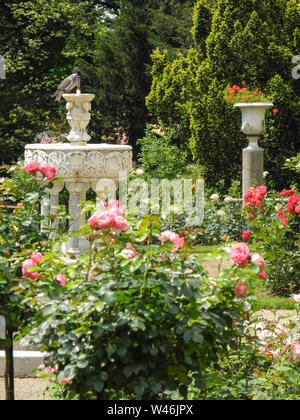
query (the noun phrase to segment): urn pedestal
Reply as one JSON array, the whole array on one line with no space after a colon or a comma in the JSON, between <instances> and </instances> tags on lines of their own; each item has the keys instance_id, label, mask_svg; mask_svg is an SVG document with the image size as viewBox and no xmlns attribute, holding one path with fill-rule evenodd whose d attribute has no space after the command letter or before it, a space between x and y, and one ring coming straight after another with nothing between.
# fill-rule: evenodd
<instances>
[{"instance_id":1,"label":"urn pedestal","mask_svg":"<svg viewBox=\"0 0 300 420\"><path fill-rule=\"evenodd\" d=\"M238 103L233 106L241 109L242 117L242 124L241 129L244 134L246 134L249 142L248 147L243 150L242 183L243 198L251 186L263 184L264 160L264 150L258 146L258 141L260 136L265 130L265 114L267 109L273 106L273 103Z\"/></svg>"}]
</instances>

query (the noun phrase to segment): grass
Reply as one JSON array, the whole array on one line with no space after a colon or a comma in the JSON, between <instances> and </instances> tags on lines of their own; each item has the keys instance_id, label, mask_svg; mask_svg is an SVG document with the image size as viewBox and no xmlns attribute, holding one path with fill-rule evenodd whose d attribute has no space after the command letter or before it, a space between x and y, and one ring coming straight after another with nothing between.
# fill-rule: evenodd
<instances>
[{"instance_id":1,"label":"grass","mask_svg":"<svg viewBox=\"0 0 300 420\"><path fill-rule=\"evenodd\" d=\"M286 297L278 296L271 294L269 290L266 289L262 280L258 280L257 287L255 293L256 299L257 297L258 310L293 310L297 307L295 303L291 297ZM214 245L210 246L206 245L204 246L195 246L191 248L190 252L195 254L212 253L220 247L220 245ZM232 244L226 244L229 248Z\"/></svg>"},{"instance_id":2,"label":"grass","mask_svg":"<svg viewBox=\"0 0 300 420\"><path fill-rule=\"evenodd\" d=\"M285 297L273 295L264 287L263 281L260 281L257 286L255 293L260 309L275 310L291 310L296 309L296 304L291 297Z\"/></svg>"}]
</instances>

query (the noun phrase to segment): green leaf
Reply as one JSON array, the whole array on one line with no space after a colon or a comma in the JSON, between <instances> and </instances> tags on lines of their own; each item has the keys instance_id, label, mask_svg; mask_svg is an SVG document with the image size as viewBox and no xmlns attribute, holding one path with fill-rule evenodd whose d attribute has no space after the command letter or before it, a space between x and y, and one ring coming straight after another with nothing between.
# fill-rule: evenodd
<instances>
[{"instance_id":1,"label":"green leaf","mask_svg":"<svg viewBox=\"0 0 300 420\"><path fill-rule=\"evenodd\" d=\"M167 306L168 312L174 315L178 314L179 312L179 306L173 303L171 303L171 304Z\"/></svg>"},{"instance_id":2,"label":"green leaf","mask_svg":"<svg viewBox=\"0 0 300 420\"><path fill-rule=\"evenodd\" d=\"M104 293L103 298L103 300L106 304L110 306L114 304L117 300L117 297L115 292L110 292L112 291Z\"/></svg>"},{"instance_id":3,"label":"green leaf","mask_svg":"<svg viewBox=\"0 0 300 420\"><path fill-rule=\"evenodd\" d=\"M64 369L58 376L58 381L60 381L64 379L73 380L76 375L76 367L73 365L67 365Z\"/></svg>"},{"instance_id":4,"label":"green leaf","mask_svg":"<svg viewBox=\"0 0 300 420\"><path fill-rule=\"evenodd\" d=\"M202 344L204 340L204 338L202 334L201 335L198 331L194 331L196 332L193 332L192 336L192 340L196 343L198 344Z\"/></svg>"},{"instance_id":5,"label":"green leaf","mask_svg":"<svg viewBox=\"0 0 300 420\"><path fill-rule=\"evenodd\" d=\"M96 392L100 392L98 393L102 392L102 391L104 387L104 382L99 380L99 381L93 383L93 386Z\"/></svg>"}]
</instances>

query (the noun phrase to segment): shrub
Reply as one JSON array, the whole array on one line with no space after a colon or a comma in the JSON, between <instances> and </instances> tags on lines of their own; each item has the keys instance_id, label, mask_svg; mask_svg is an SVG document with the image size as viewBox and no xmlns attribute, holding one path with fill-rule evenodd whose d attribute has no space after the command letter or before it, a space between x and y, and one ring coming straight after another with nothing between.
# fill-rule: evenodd
<instances>
[{"instance_id":1,"label":"shrub","mask_svg":"<svg viewBox=\"0 0 300 420\"><path fill-rule=\"evenodd\" d=\"M295 190L287 190L268 198L270 200L265 200L266 189L263 187L265 192L262 196L256 189L251 188L245 196L247 202L244 210L249 228L252 232L252 242L257 249L268 261L266 284L273 292L280 294L290 294L291 291L298 291L300 288L300 250L299 233L300 219L299 214L300 208L300 199Z\"/></svg>"},{"instance_id":2,"label":"shrub","mask_svg":"<svg viewBox=\"0 0 300 420\"><path fill-rule=\"evenodd\" d=\"M185 173L185 169L187 161L187 152L179 149L176 145L172 144L172 139L171 134L156 134L153 130L148 129L146 136L138 140L138 144L141 146L141 152L139 156L139 161L142 168L146 173L148 178L167 179L174 179Z\"/></svg>"},{"instance_id":3,"label":"shrub","mask_svg":"<svg viewBox=\"0 0 300 420\"><path fill-rule=\"evenodd\" d=\"M61 252L51 250L31 270L38 273L38 279L33 281L28 274L17 290L30 303L34 318L23 330L23 344L39 344L48 355L44 360L45 365L62 391L64 398L94 399L130 395L136 398L160 398L165 391L177 389L185 399L192 376L197 386L202 386L203 371L209 366L218 363L218 357L236 346L236 341L242 332L243 315L251 309L253 296L236 297L235 288L239 281L247 284L245 291L251 292L253 282L259 270L255 263L250 263L245 267L234 266L215 280L209 279L195 256L188 254L183 238L171 232L161 232L160 220L154 216L147 216L137 224L134 219L125 220L116 202L108 204L103 204L82 229L80 235L85 234L91 243L90 252L70 264L65 261ZM46 293L48 301L40 300L34 297L41 292ZM91 209L91 204L87 204L86 209Z\"/></svg>"}]
</instances>

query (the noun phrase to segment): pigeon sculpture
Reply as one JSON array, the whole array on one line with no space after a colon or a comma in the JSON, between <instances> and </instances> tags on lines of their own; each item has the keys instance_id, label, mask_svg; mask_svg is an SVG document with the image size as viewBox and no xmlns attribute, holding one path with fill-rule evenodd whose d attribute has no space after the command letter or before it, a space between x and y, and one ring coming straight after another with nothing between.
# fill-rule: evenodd
<instances>
[{"instance_id":1,"label":"pigeon sculpture","mask_svg":"<svg viewBox=\"0 0 300 420\"><path fill-rule=\"evenodd\" d=\"M61 84L58 87L54 95L56 97L55 101L59 101L61 98L62 94L66 93L70 93L76 86L77 82L77 77L80 70L78 67L75 67L72 74L63 80Z\"/></svg>"}]
</instances>

